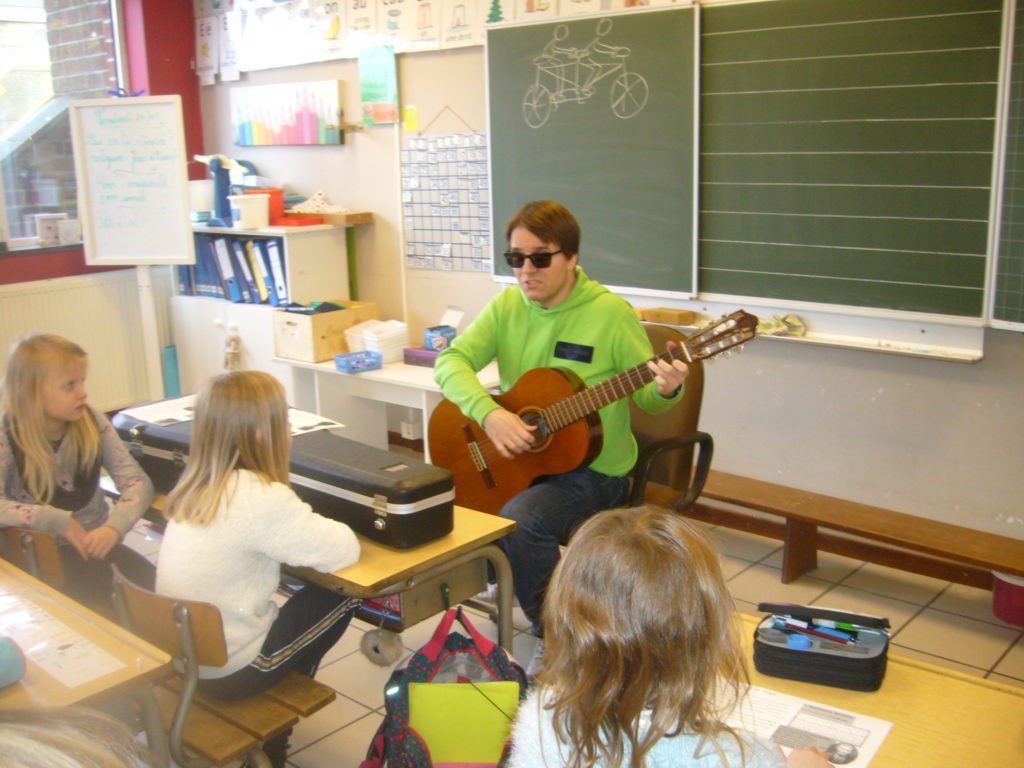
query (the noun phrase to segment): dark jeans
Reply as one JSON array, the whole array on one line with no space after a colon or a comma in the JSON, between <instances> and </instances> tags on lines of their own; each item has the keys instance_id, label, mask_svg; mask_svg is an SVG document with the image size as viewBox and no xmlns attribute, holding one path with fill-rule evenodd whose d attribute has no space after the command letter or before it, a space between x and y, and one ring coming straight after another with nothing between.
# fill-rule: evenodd
<instances>
[{"instance_id":1,"label":"dark jeans","mask_svg":"<svg viewBox=\"0 0 1024 768\"><path fill-rule=\"evenodd\" d=\"M566 474L549 476L511 499L501 510L500 516L517 522L516 530L499 541L511 564L515 593L525 614L533 622L536 633L542 635L541 612L545 590L560 557L560 542L567 541L576 528L599 511L620 506L627 498L629 478L607 476L584 467Z\"/></svg>"},{"instance_id":2,"label":"dark jeans","mask_svg":"<svg viewBox=\"0 0 1024 768\"><path fill-rule=\"evenodd\" d=\"M111 565L116 565L123 575L136 585L152 591L155 585L155 567L144 556L121 543L113 547L104 560L84 560L71 545L61 545L60 552L65 580L61 591L74 600L110 618L115 617L112 600L112 576Z\"/></svg>"}]
</instances>

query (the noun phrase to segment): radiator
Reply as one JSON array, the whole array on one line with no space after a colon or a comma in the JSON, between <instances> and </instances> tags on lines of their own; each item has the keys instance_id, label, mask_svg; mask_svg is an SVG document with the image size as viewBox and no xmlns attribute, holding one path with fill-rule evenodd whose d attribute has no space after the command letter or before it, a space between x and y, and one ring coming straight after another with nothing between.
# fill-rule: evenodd
<instances>
[{"instance_id":1,"label":"radiator","mask_svg":"<svg viewBox=\"0 0 1024 768\"><path fill-rule=\"evenodd\" d=\"M6 369L7 352L15 342L27 334L44 332L61 335L81 345L89 355L88 379L86 383L90 404L100 411L110 411L149 400L143 356L143 343L136 273L133 269L0 286L0 347L3 351L0 370Z\"/></svg>"}]
</instances>

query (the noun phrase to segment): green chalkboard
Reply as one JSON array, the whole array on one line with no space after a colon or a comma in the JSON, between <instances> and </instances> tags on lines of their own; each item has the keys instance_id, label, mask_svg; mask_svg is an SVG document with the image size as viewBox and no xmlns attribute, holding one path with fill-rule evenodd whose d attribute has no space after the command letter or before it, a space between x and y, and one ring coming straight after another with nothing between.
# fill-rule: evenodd
<instances>
[{"instance_id":1,"label":"green chalkboard","mask_svg":"<svg viewBox=\"0 0 1024 768\"><path fill-rule=\"evenodd\" d=\"M699 288L704 293L974 317L984 314L988 235L1001 23L1000 0L777 0L704 7L701 20L701 134Z\"/></svg>"},{"instance_id":2,"label":"green chalkboard","mask_svg":"<svg viewBox=\"0 0 1024 768\"><path fill-rule=\"evenodd\" d=\"M996 325L1024 325L1024 15L1018 1L1015 12L1014 37L1009 95L1000 239L990 317Z\"/></svg>"},{"instance_id":3,"label":"green chalkboard","mask_svg":"<svg viewBox=\"0 0 1024 768\"><path fill-rule=\"evenodd\" d=\"M538 199L555 199L570 208L581 222L580 261L590 276L610 286L690 294L694 291L696 9L684 8L569 19L534 24L487 28L487 68L495 272L511 274L499 255L505 250L504 225L524 203Z\"/></svg>"}]
</instances>

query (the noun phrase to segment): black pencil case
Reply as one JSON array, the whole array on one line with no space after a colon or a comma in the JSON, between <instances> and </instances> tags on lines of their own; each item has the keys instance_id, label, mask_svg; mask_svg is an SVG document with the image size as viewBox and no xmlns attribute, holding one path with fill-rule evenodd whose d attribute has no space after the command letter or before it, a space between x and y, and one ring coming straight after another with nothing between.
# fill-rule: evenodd
<instances>
[{"instance_id":1,"label":"black pencil case","mask_svg":"<svg viewBox=\"0 0 1024 768\"><path fill-rule=\"evenodd\" d=\"M769 613L758 625L754 634L754 665L758 672L766 675L860 691L874 691L880 687L885 674L889 642L888 619L811 606L779 603L760 603L757 610Z\"/></svg>"}]
</instances>

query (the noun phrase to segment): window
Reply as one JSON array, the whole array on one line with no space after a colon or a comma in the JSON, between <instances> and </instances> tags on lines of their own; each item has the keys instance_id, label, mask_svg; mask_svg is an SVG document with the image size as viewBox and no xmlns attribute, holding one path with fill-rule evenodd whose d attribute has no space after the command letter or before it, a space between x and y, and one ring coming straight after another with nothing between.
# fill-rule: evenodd
<instances>
[{"instance_id":1,"label":"window","mask_svg":"<svg viewBox=\"0 0 1024 768\"><path fill-rule=\"evenodd\" d=\"M112 0L0 0L0 170L2 177L0 220L9 247L37 246L36 214L62 213L77 219L76 185L67 109L69 100L101 97L117 86L116 29Z\"/></svg>"}]
</instances>

